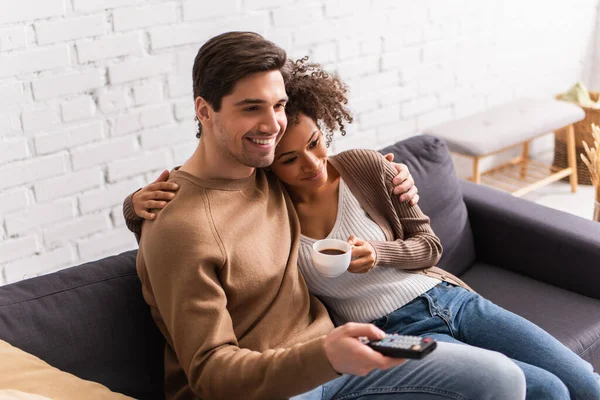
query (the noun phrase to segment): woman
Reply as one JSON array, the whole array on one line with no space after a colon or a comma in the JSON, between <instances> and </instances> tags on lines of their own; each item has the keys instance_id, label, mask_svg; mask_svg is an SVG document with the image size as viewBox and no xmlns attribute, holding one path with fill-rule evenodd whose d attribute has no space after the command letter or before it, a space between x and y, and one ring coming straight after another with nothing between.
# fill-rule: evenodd
<instances>
[{"instance_id":1,"label":"woman","mask_svg":"<svg viewBox=\"0 0 600 400\"><path fill-rule=\"evenodd\" d=\"M336 129L345 134L345 124L353 121L345 106L347 90L340 78L328 74L317 64L308 63L303 59L294 63L292 75L285 88L290 99L286 108L288 128L277 148L271 171L284 183L297 212L302 232L298 263L311 292L319 297L331 312L333 320L338 324L350 321L371 322L389 333L435 337L439 341L464 344L465 351L480 352L489 350L498 351L512 358L526 375L528 399L600 399L600 382L592 367L543 330L530 322L493 304L472 291L459 279L434 266L441 254L441 244L429 226L429 220L418 207L400 203L392 194L391 179L396 173L378 152L354 149L328 158L327 149ZM327 278L317 273L311 261L310 250L314 241L325 238L345 239L353 244L352 261L347 272L336 278ZM164 193L154 193L145 188L130 198L137 215L142 215L148 204L143 198L164 199L169 197ZM134 226L134 221L128 221L128 226Z\"/></svg>"}]
</instances>

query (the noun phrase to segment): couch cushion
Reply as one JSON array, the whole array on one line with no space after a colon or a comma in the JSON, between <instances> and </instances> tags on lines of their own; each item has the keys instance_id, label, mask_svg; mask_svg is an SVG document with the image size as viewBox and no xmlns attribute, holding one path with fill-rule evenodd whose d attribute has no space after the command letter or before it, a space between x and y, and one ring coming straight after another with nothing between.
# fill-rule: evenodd
<instances>
[{"instance_id":1,"label":"couch cushion","mask_svg":"<svg viewBox=\"0 0 600 400\"><path fill-rule=\"evenodd\" d=\"M421 135L412 137L380 150L382 154L393 153L397 162L407 164L418 188L420 197L419 205L424 213L430 217L432 228L441 241L443 248L443 254L438 266L456 275L460 275L471 265L475 258L474 243L466 208L454 168L453 161L446 145L442 140L428 135Z\"/></svg>"},{"instance_id":2,"label":"couch cushion","mask_svg":"<svg viewBox=\"0 0 600 400\"><path fill-rule=\"evenodd\" d=\"M584 359L593 364L596 370L600 370L600 300L591 298L532 279L507 270L477 262L461 278L480 294L498 305L515 313L531 321L551 334Z\"/></svg>"},{"instance_id":3,"label":"couch cushion","mask_svg":"<svg viewBox=\"0 0 600 400\"><path fill-rule=\"evenodd\" d=\"M98 383L87 381L53 367L36 357L8 344L7 342L0 340L0 389L8 388L18 390L25 393L6 393L7 398L19 399L18 398L28 399L41 398L33 395L39 395L43 398L68 400L82 399L82 393L85 393L85 399L105 399L124 400L132 398L111 391ZM2 396L2 390L0 390L0 399Z\"/></svg>"},{"instance_id":4,"label":"couch cushion","mask_svg":"<svg viewBox=\"0 0 600 400\"><path fill-rule=\"evenodd\" d=\"M137 398L163 398L163 365L164 341L151 316L149 308L142 297L141 286L135 270L135 250L122 254L43 276L0 287L0 338L14 346L34 355L53 366L87 380L98 382L117 392Z\"/></svg>"}]
</instances>

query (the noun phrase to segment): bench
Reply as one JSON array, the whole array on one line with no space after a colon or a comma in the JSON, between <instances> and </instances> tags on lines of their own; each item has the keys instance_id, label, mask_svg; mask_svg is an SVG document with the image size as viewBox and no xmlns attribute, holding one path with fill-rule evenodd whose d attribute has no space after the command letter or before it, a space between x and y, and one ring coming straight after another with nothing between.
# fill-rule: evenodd
<instances>
[{"instance_id":1,"label":"bench","mask_svg":"<svg viewBox=\"0 0 600 400\"><path fill-rule=\"evenodd\" d=\"M491 108L485 111L426 129L424 133L436 136L446 141L450 151L461 156L470 157L473 161L473 176L468 179L478 184L483 183L511 193L515 196L520 196L538 188L569 176L572 193L577 191L577 175L574 132L572 124L585 118L585 113L581 108L574 104L552 99L539 99L525 98ZM529 147L532 140L562 128L567 128L567 140L568 168L560 169L529 159ZM522 145L522 154L507 162L486 171L481 171L479 162L482 158L492 156Z\"/></svg>"}]
</instances>

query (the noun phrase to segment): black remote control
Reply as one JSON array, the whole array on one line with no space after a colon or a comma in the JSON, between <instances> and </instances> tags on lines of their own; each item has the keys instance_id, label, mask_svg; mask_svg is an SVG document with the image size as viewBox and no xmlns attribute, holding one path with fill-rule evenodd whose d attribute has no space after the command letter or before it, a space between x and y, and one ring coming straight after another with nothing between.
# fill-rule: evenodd
<instances>
[{"instance_id":1,"label":"black remote control","mask_svg":"<svg viewBox=\"0 0 600 400\"><path fill-rule=\"evenodd\" d=\"M393 334L388 334L386 337L380 340L371 341L365 338L361 338L361 341L368 346L386 356L398 358L419 359L424 357L436 348L437 343L433 338Z\"/></svg>"}]
</instances>

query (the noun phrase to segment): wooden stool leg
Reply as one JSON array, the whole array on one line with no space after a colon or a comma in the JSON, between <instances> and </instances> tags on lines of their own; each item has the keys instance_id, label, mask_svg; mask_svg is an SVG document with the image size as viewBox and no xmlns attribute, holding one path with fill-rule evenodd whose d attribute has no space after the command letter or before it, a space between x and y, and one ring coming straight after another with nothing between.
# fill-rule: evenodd
<instances>
[{"instance_id":1,"label":"wooden stool leg","mask_svg":"<svg viewBox=\"0 0 600 400\"><path fill-rule=\"evenodd\" d=\"M474 157L473 170L473 182L477 184L480 184L481 182L481 174L479 168L479 164L480 158L478 157Z\"/></svg>"},{"instance_id":2,"label":"wooden stool leg","mask_svg":"<svg viewBox=\"0 0 600 400\"><path fill-rule=\"evenodd\" d=\"M567 144L568 164L572 171L570 178L571 190L574 194L577 190L578 182L577 172L576 155L576 148L573 125L569 125L567 129Z\"/></svg>"},{"instance_id":3,"label":"wooden stool leg","mask_svg":"<svg viewBox=\"0 0 600 400\"><path fill-rule=\"evenodd\" d=\"M529 141L528 141L523 144L523 146L521 160L521 167L520 176L523 180L526 177L529 152Z\"/></svg>"}]
</instances>

